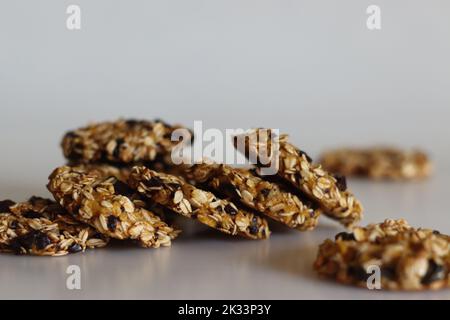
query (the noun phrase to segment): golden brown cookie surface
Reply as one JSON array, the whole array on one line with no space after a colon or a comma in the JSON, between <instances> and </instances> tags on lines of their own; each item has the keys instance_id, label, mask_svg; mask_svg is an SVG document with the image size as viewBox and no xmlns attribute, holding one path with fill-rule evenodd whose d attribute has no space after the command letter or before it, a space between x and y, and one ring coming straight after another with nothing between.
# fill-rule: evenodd
<instances>
[{"instance_id":1,"label":"golden brown cookie surface","mask_svg":"<svg viewBox=\"0 0 450 320\"><path fill-rule=\"evenodd\" d=\"M380 280L382 289L395 290L417 290L438 289L450 286L450 237L433 230L412 228L405 220L387 220L383 223L370 225L364 228L360 227L355 228L352 233L341 233L337 235L335 241L327 240L320 246L319 253L314 265L315 270L321 275L335 280L342 283L366 287L370 269L374 266L379 267L381 275Z\"/></svg>"},{"instance_id":2,"label":"golden brown cookie surface","mask_svg":"<svg viewBox=\"0 0 450 320\"><path fill-rule=\"evenodd\" d=\"M46 199L36 197L32 197L28 201L16 204L11 201L0 201L0 251L5 252L13 252L17 254L26 254L44 256L59 256L83 251L87 248L105 247L108 242L108 238L100 234L93 228L88 225L75 220L60 206L56 202Z\"/></svg>"},{"instance_id":3,"label":"golden brown cookie surface","mask_svg":"<svg viewBox=\"0 0 450 320\"><path fill-rule=\"evenodd\" d=\"M55 170L49 178L48 189L62 206L78 220L88 223L101 233L114 238L122 240L127 239L136 240L144 247L151 247L170 246L172 240L177 236L179 232L166 224L162 219L146 208L146 204L138 198L133 190L129 188L127 184L114 177L105 177L96 170L90 171L83 167L72 167L64 166Z\"/></svg>"},{"instance_id":4,"label":"golden brown cookie surface","mask_svg":"<svg viewBox=\"0 0 450 320\"><path fill-rule=\"evenodd\" d=\"M373 179L407 180L414 179L422 179L430 176L432 169L432 165L428 157L424 152L416 150L409 151L401 150L397 148L381 147L375 147L371 148L344 148L325 152L321 157L320 162L326 170L342 175L366 177Z\"/></svg>"},{"instance_id":5,"label":"golden brown cookie surface","mask_svg":"<svg viewBox=\"0 0 450 320\"><path fill-rule=\"evenodd\" d=\"M177 141L172 141L172 134L176 129L185 129L179 125L171 126L159 120L152 121L136 120L119 120L114 122L105 122L92 124L86 127L69 132L64 137L62 143L63 152L67 159L79 163L94 163L103 162L123 164L128 164L153 161L159 156L168 154L180 143ZM186 129L187 134L190 131ZM191 141L184 141L187 143Z\"/></svg>"},{"instance_id":6,"label":"golden brown cookie surface","mask_svg":"<svg viewBox=\"0 0 450 320\"><path fill-rule=\"evenodd\" d=\"M194 165L186 169L186 175L189 180L192 180L199 184L204 185L222 195L229 197L234 201L240 202L244 205L288 226L302 231L314 229L317 225L321 210L313 207L311 203L307 203L299 199L296 195L284 190L274 183L262 179L247 169L236 169L227 165L208 163L203 163Z\"/></svg>"},{"instance_id":7,"label":"golden brown cookie surface","mask_svg":"<svg viewBox=\"0 0 450 320\"><path fill-rule=\"evenodd\" d=\"M288 140L288 136L273 137L273 132L269 129L255 129L251 131L235 137L235 146L248 157L258 159L268 151L277 150L272 155L270 164L276 168L276 175L287 184L289 184L303 194L319 204L325 215L340 222L347 227L351 227L362 219L363 209L361 204L348 189L345 177L335 176L327 172L319 165L313 163L311 158L304 152L292 145ZM258 162L259 169L266 167Z\"/></svg>"},{"instance_id":8,"label":"golden brown cookie surface","mask_svg":"<svg viewBox=\"0 0 450 320\"><path fill-rule=\"evenodd\" d=\"M144 167L134 167L130 176L129 185L140 193L146 196L152 201L172 211L187 217L195 219L208 226L231 235L240 235L252 239L264 239L270 236L270 232L266 220L254 214L239 208L233 203L227 200L218 198L210 192L195 187L176 176L157 172Z\"/></svg>"}]
</instances>

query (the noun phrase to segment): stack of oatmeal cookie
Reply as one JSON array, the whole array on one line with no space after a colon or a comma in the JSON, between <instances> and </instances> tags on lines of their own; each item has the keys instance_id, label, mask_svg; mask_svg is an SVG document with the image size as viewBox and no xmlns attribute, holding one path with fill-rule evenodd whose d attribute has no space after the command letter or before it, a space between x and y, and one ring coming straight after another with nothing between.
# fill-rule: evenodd
<instances>
[{"instance_id":1,"label":"stack of oatmeal cookie","mask_svg":"<svg viewBox=\"0 0 450 320\"><path fill-rule=\"evenodd\" d=\"M165 219L166 214L177 214L197 221L223 233L250 239L267 239L270 235L268 219L300 231L314 230L321 214L337 221L351 232L338 234L335 241L327 240L320 248L315 268L320 274L345 283L363 285L367 276L366 267L375 263L382 266L384 287L388 289L407 289L440 288L448 285L450 268L449 237L429 230L413 229L404 221L388 220L382 224L362 228L356 226L362 218L363 207L348 187L344 175L330 173L321 165L313 162L307 154L290 143L287 135L274 136L271 129L255 129L235 137L235 147L250 159L256 159L253 168L245 169L207 161L200 163L175 165L170 156L180 143L173 138L180 129L190 133L189 129L160 121L119 120L114 122L97 123L67 133L62 140L63 152L68 162L51 173L47 187L55 200L32 197L24 203L15 203L9 200L0 202L0 251L25 254L58 256L107 245L109 239L131 240L146 248L156 248L170 245L180 232ZM352 174L356 169L344 167L341 154L327 154L324 161L326 167L335 171ZM273 150L276 143L276 155L268 162L259 161L264 151ZM265 174L263 170L274 165L277 170L271 175ZM193 141L189 134L182 142L186 145ZM358 164L367 167L370 161L366 160ZM402 169L403 173L411 175L411 170Z\"/></svg>"}]
</instances>

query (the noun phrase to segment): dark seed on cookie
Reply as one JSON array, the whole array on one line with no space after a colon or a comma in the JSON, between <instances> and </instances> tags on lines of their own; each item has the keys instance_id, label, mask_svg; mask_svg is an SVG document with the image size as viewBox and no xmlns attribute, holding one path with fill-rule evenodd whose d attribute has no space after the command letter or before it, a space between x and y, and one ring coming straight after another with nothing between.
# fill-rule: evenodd
<instances>
[{"instance_id":1,"label":"dark seed on cookie","mask_svg":"<svg viewBox=\"0 0 450 320\"><path fill-rule=\"evenodd\" d=\"M270 194L270 189L265 188L260 191L263 196L266 197Z\"/></svg>"},{"instance_id":2,"label":"dark seed on cookie","mask_svg":"<svg viewBox=\"0 0 450 320\"><path fill-rule=\"evenodd\" d=\"M39 203L49 205L53 202L48 199L45 199L41 197L35 196L31 196L28 201L29 202L33 205L35 205Z\"/></svg>"},{"instance_id":3,"label":"dark seed on cookie","mask_svg":"<svg viewBox=\"0 0 450 320\"><path fill-rule=\"evenodd\" d=\"M115 180L117 181L113 184L115 192L123 196L130 197L135 193L133 189L132 189L125 183L119 180Z\"/></svg>"},{"instance_id":4,"label":"dark seed on cookie","mask_svg":"<svg viewBox=\"0 0 450 320\"><path fill-rule=\"evenodd\" d=\"M121 148L124 143L125 143L124 139L120 138L116 140L116 146L113 152L113 157L118 158L120 155Z\"/></svg>"},{"instance_id":5,"label":"dark seed on cookie","mask_svg":"<svg viewBox=\"0 0 450 320\"><path fill-rule=\"evenodd\" d=\"M232 206L229 204L227 204L224 209L226 213L233 215L236 215L237 214L237 210Z\"/></svg>"},{"instance_id":6,"label":"dark seed on cookie","mask_svg":"<svg viewBox=\"0 0 450 320\"><path fill-rule=\"evenodd\" d=\"M230 183L222 183L224 184L220 184L220 188L219 192L229 196L239 196L239 195L235 187L235 186Z\"/></svg>"},{"instance_id":7,"label":"dark seed on cookie","mask_svg":"<svg viewBox=\"0 0 450 320\"><path fill-rule=\"evenodd\" d=\"M159 187L163 186L163 184L161 180L157 177L152 177L151 179L146 182L146 186L151 187Z\"/></svg>"},{"instance_id":8,"label":"dark seed on cookie","mask_svg":"<svg viewBox=\"0 0 450 320\"><path fill-rule=\"evenodd\" d=\"M82 247L79 244L75 243L71 245L68 249L69 252L72 253L77 253L82 251Z\"/></svg>"},{"instance_id":9,"label":"dark seed on cookie","mask_svg":"<svg viewBox=\"0 0 450 320\"><path fill-rule=\"evenodd\" d=\"M167 183L167 186L173 189L174 190L180 189L180 185L176 183ZM159 181L161 182L160 179Z\"/></svg>"},{"instance_id":10,"label":"dark seed on cookie","mask_svg":"<svg viewBox=\"0 0 450 320\"><path fill-rule=\"evenodd\" d=\"M16 229L18 226L18 222L15 220L14 220L10 222L9 227L12 229Z\"/></svg>"},{"instance_id":11,"label":"dark seed on cookie","mask_svg":"<svg viewBox=\"0 0 450 320\"><path fill-rule=\"evenodd\" d=\"M74 138L78 136L74 131L70 131L66 133L65 136L67 138Z\"/></svg>"},{"instance_id":12,"label":"dark seed on cookie","mask_svg":"<svg viewBox=\"0 0 450 320\"><path fill-rule=\"evenodd\" d=\"M0 213L9 213L11 212L10 209L11 206L15 205L15 202L11 200L3 200L5 201L0 201Z\"/></svg>"},{"instance_id":13,"label":"dark seed on cookie","mask_svg":"<svg viewBox=\"0 0 450 320\"><path fill-rule=\"evenodd\" d=\"M128 126L131 127L137 126L140 122L139 120L131 119L125 121Z\"/></svg>"},{"instance_id":14,"label":"dark seed on cookie","mask_svg":"<svg viewBox=\"0 0 450 320\"><path fill-rule=\"evenodd\" d=\"M47 246L51 244L51 241L46 234L40 232L35 235L35 241L36 247L37 249L42 250L46 248Z\"/></svg>"},{"instance_id":15,"label":"dark seed on cookie","mask_svg":"<svg viewBox=\"0 0 450 320\"><path fill-rule=\"evenodd\" d=\"M115 232L115 231L117 227L117 223L118 225L119 220L116 216L110 215L109 217L108 215L107 224L108 228L111 232Z\"/></svg>"},{"instance_id":16,"label":"dark seed on cookie","mask_svg":"<svg viewBox=\"0 0 450 320\"><path fill-rule=\"evenodd\" d=\"M66 212L59 204L55 203L50 205L46 208L46 212L55 215L59 214L63 215L67 213Z\"/></svg>"},{"instance_id":17,"label":"dark seed on cookie","mask_svg":"<svg viewBox=\"0 0 450 320\"><path fill-rule=\"evenodd\" d=\"M396 272L395 268L391 267L382 267L381 270L381 276L392 281L395 281L397 277L396 276Z\"/></svg>"},{"instance_id":18,"label":"dark seed on cookie","mask_svg":"<svg viewBox=\"0 0 450 320\"><path fill-rule=\"evenodd\" d=\"M296 149L296 150L300 156L306 156L304 157L308 160L307 161L311 163L312 162L313 162L312 158L305 152L299 149Z\"/></svg>"},{"instance_id":19,"label":"dark seed on cookie","mask_svg":"<svg viewBox=\"0 0 450 320\"><path fill-rule=\"evenodd\" d=\"M445 278L445 270L443 266L439 265L433 260L429 260L427 273L425 275L422 279L421 283L425 285L428 285L436 281L437 281L441 280Z\"/></svg>"},{"instance_id":20,"label":"dark seed on cookie","mask_svg":"<svg viewBox=\"0 0 450 320\"><path fill-rule=\"evenodd\" d=\"M369 275L362 267L358 266L350 266L347 270L348 275L358 281L365 281L368 279Z\"/></svg>"},{"instance_id":21,"label":"dark seed on cookie","mask_svg":"<svg viewBox=\"0 0 450 320\"><path fill-rule=\"evenodd\" d=\"M334 176L337 182L336 181L336 186L337 186L339 190L343 192L347 190L347 184L346 177L341 175L336 175Z\"/></svg>"},{"instance_id":22,"label":"dark seed on cookie","mask_svg":"<svg viewBox=\"0 0 450 320\"><path fill-rule=\"evenodd\" d=\"M22 214L22 216L26 218L33 219L38 219L43 217L44 216L40 213L35 211L29 211Z\"/></svg>"},{"instance_id":23,"label":"dark seed on cookie","mask_svg":"<svg viewBox=\"0 0 450 320\"><path fill-rule=\"evenodd\" d=\"M258 226L256 225L251 225L249 229L250 233L253 234L257 234L259 230Z\"/></svg>"},{"instance_id":24,"label":"dark seed on cookie","mask_svg":"<svg viewBox=\"0 0 450 320\"><path fill-rule=\"evenodd\" d=\"M18 248L22 247L28 250L29 249L31 249L35 241L36 237L36 232L31 232L29 233L24 235L20 237L16 238L17 246Z\"/></svg>"},{"instance_id":25,"label":"dark seed on cookie","mask_svg":"<svg viewBox=\"0 0 450 320\"><path fill-rule=\"evenodd\" d=\"M351 241L355 241L356 240L355 237L353 233L341 232L335 236L335 240Z\"/></svg>"}]
</instances>

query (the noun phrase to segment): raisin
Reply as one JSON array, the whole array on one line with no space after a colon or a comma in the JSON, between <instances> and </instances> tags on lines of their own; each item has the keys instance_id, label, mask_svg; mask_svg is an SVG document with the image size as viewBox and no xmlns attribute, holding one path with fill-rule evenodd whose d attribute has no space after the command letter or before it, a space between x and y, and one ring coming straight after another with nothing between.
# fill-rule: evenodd
<instances>
[{"instance_id":1,"label":"raisin","mask_svg":"<svg viewBox=\"0 0 450 320\"><path fill-rule=\"evenodd\" d=\"M226 213L233 215L236 215L237 214L237 210L232 206L229 204L227 204L224 209Z\"/></svg>"},{"instance_id":2,"label":"raisin","mask_svg":"<svg viewBox=\"0 0 450 320\"><path fill-rule=\"evenodd\" d=\"M65 138L67 138L72 139L77 137L78 136L74 131L70 131L65 134Z\"/></svg>"},{"instance_id":3,"label":"raisin","mask_svg":"<svg viewBox=\"0 0 450 320\"><path fill-rule=\"evenodd\" d=\"M107 224L108 228L111 232L115 232L115 231L117 227L117 223L118 225L119 220L116 216L110 215L107 219Z\"/></svg>"},{"instance_id":4,"label":"raisin","mask_svg":"<svg viewBox=\"0 0 450 320\"><path fill-rule=\"evenodd\" d=\"M391 267L382 267L381 270L381 276L392 281L396 280L396 272L395 268Z\"/></svg>"},{"instance_id":5,"label":"raisin","mask_svg":"<svg viewBox=\"0 0 450 320\"><path fill-rule=\"evenodd\" d=\"M250 233L254 235L258 233L259 229L257 225L251 225L249 229Z\"/></svg>"},{"instance_id":6,"label":"raisin","mask_svg":"<svg viewBox=\"0 0 450 320\"><path fill-rule=\"evenodd\" d=\"M35 235L35 239L34 241L37 249L42 250L46 248L47 246L51 244L51 241L46 234L40 232Z\"/></svg>"},{"instance_id":7,"label":"raisin","mask_svg":"<svg viewBox=\"0 0 450 320\"><path fill-rule=\"evenodd\" d=\"M22 214L23 217L31 219L38 219L43 217L43 215L41 213L31 210L29 211L28 211Z\"/></svg>"},{"instance_id":8,"label":"raisin","mask_svg":"<svg viewBox=\"0 0 450 320\"><path fill-rule=\"evenodd\" d=\"M33 205L49 205L53 203L51 200L36 196L31 196L28 201L29 202Z\"/></svg>"},{"instance_id":9,"label":"raisin","mask_svg":"<svg viewBox=\"0 0 450 320\"><path fill-rule=\"evenodd\" d=\"M128 197L130 197L134 194L134 190L129 187L128 185L123 182L119 180L115 180L117 181L113 184L115 192L118 194Z\"/></svg>"},{"instance_id":10,"label":"raisin","mask_svg":"<svg viewBox=\"0 0 450 320\"><path fill-rule=\"evenodd\" d=\"M118 158L120 157L120 153L122 145L125 143L124 139L120 138L119 137L116 141L116 146L113 152L113 157Z\"/></svg>"},{"instance_id":11,"label":"raisin","mask_svg":"<svg viewBox=\"0 0 450 320\"><path fill-rule=\"evenodd\" d=\"M238 194L236 189L233 184L227 183L222 183L224 184L220 184L220 189L217 191L225 195L230 196L235 196L239 197L239 194Z\"/></svg>"},{"instance_id":12,"label":"raisin","mask_svg":"<svg viewBox=\"0 0 450 320\"><path fill-rule=\"evenodd\" d=\"M42 250L46 248L51 242L49 238L43 233L37 231L33 231L22 236L16 238L12 241L10 245L13 250L17 253L21 253L21 248L28 250L32 248L35 244L37 249Z\"/></svg>"},{"instance_id":13,"label":"raisin","mask_svg":"<svg viewBox=\"0 0 450 320\"><path fill-rule=\"evenodd\" d=\"M130 127L134 127L140 124L141 122L141 121L133 119L130 119L125 121L126 125Z\"/></svg>"},{"instance_id":14,"label":"raisin","mask_svg":"<svg viewBox=\"0 0 450 320\"><path fill-rule=\"evenodd\" d=\"M151 187L159 187L163 186L162 180L157 177L152 177L151 179L146 182L146 186Z\"/></svg>"},{"instance_id":15,"label":"raisin","mask_svg":"<svg viewBox=\"0 0 450 320\"><path fill-rule=\"evenodd\" d=\"M266 197L269 195L271 190L266 188L265 188L260 191L263 196Z\"/></svg>"},{"instance_id":16,"label":"raisin","mask_svg":"<svg viewBox=\"0 0 450 320\"><path fill-rule=\"evenodd\" d=\"M45 211L50 214L55 215L61 214L62 215L66 214L65 210L58 204L56 203L52 204L51 204L46 207Z\"/></svg>"},{"instance_id":17,"label":"raisin","mask_svg":"<svg viewBox=\"0 0 450 320\"><path fill-rule=\"evenodd\" d=\"M18 226L18 222L15 220L14 220L10 222L9 227L12 229L16 229Z\"/></svg>"},{"instance_id":18,"label":"raisin","mask_svg":"<svg viewBox=\"0 0 450 320\"><path fill-rule=\"evenodd\" d=\"M335 175L334 177L336 180L336 185L339 190L343 192L347 190L347 184L346 177L341 175Z\"/></svg>"},{"instance_id":19,"label":"raisin","mask_svg":"<svg viewBox=\"0 0 450 320\"><path fill-rule=\"evenodd\" d=\"M341 232L335 236L335 240L353 241L355 241L356 240L353 233Z\"/></svg>"},{"instance_id":20,"label":"raisin","mask_svg":"<svg viewBox=\"0 0 450 320\"><path fill-rule=\"evenodd\" d=\"M438 281L444 279L446 273L445 270L443 266L439 265L433 260L429 260L428 264L428 268L427 272L423 278L422 277L421 283L424 285L428 285L436 281Z\"/></svg>"},{"instance_id":21,"label":"raisin","mask_svg":"<svg viewBox=\"0 0 450 320\"><path fill-rule=\"evenodd\" d=\"M313 162L312 158L305 152L299 149L296 149L297 153L301 156L306 156L304 157L308 160L307 161L311 163L312 162Z\"/></svg>"},{"instance_id":22,"label":"raisin","mask_svg":"<svg viewBox=\"0 0 450 320\"><path fill-rule=\"evenodd\" d=\"M0 201L0 213L11 213L10 207L15 205L15 202L11 200L3 200L5 201Z\"/></svg>"},{"instance_id":23,"label":"raisin","mask_svg":"<svg viewBox=\"0 0 450 320\"><path fill-rule=\"evenodd\" d=\"M71 245L68 249L69 252L72 253L77 253L81 251L82 251L82 247L79 244L75 243Z\"/></svg>"},{"instance_id":24,"label":"raisin","mask_svg":"<svg viewBox=\"0 0 450 320\"><path fill-rule=\"evenodd\" d=\"M350 266L347 270L347 274L351 277L358 281L366 281L369 275L368 274L362 267L358 266Z\"/></svg>"}]
</instances>

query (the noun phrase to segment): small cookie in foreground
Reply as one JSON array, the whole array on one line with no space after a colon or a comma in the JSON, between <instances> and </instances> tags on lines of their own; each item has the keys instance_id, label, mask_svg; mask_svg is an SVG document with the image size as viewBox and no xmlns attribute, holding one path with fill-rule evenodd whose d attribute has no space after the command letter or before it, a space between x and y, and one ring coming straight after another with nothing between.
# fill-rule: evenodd
<instances>
[{"instance_id":1,"label":"small cookie in foreground","mask_svg":"<svg viewBox=\"0 0 450 320\"><path fill-rule=\"evenodd\" d=\"M377 179L407 180L408 179L422 179L430 176L432 171L432 166L430 160L424 152L416 150L408 151L404 151L399 149L386 147L375 147L366 149L350 148L346 148L325 152L321 157L320 162L325 169L337 174L352 176L359 176Z\"/></svg>"},{"instance_id":2,"label":"small cookie in foreground","mask_svg":"<svg viewBox=\"0 0 450 320\"><path fill-rule=\"evenodd\" d=\"M192 137L192 133L187 129L177 125L171 126L159 120L152 121L124 120L119 120L114 122L105 122L92 124L86 127L69 132L65 135L62 142L62 146L65 157L70 160L79 163L89 163L104 162L124 164L129 164L141 162L152 161L160 155L170 153L174 148L191 142ZM172 141L172 135L176 129L184 129L184 133L189 141Z\"/></svg>"},{"instance_id":3,"label":"small cookie in foreground","mask_svg":"<svg viewBox=\"0 0 450 320\"><path fill-rule=\"evenodd\" d=\"M102 176L97 170L89 171L82 167L72 167L64 166L56 169L50 176L48 188L58 202L71 214L78 220L88 223L101 233L116 239L122 240L126 239L137 240L142 247L157 248L161 246L170 246L173 239L180 233L168 225L152 212L146 209L146 205L127 185L116 178Z\"/></svg>"},{"instance_id":4,"label":"small cookie in foreground","mask_svg":"<svg viewBox=\"0 0 450 320\"><path fill-rule=\"evenodd\" d=\"M313 230L317 225L321 210L313 207L311 203L306 203L299 199L299 197L282 189L278 185L263 179L255 175L249 169L235 169L227 165L221 164L204 163L196 164L191 167L187 168L185 174L189 180L201 185L205 185L212 190L244 205L265 215L274 220L301 231Z\"/></svg>"},{"instance_id":5,"label":"small cookie in foreground","mask_svg":"<svg viewBox=\"0 0 450 320\"><path fill-rule=\"evenodd\" d=\"M0 252L12 252L18 254L26 254L44 256L61 256L84 251L88 248L93 248L104 247L108 242L108 238L100 234L93 228L88 225L75 220L60 206L56 202L46 199L36 197L32 197L27 202L17 203L8 200L0 202Z\"/></svg>"},{"instance_id":6,"label":"small cookie in foreground","mask_svg":"<svg viewBox=\"0 0 450 320\"><path fill-rule=\"evenodd\" d=\"M331 175L327 172L318 164L313 164L312 159L304 152L298 149L288 141L288 136L284 134L279 137L274 137L271 129L255 129L242 135L235 136L234 142L236 148L246 156L255 159L259 159L261 154L266 150L270 151L273 147L272 140L275 139L279 147L278 154L276 161L278 178L291 185L303 194L319 204L322 209L324 214L333 219L338 221L347 227L351 227L362 219L363 209L361 204L348 189L345 177ZM259 169L265 167L258 163ZM245 150L239 150L242 146Z\"/></svg>"},{"instance_id":7,"label":"small cookie in foreground","mask_svg":"<svg viewBox=\"0 0 450 320\"><path fill-rule=\"evenodd\" d=\"M381 288L391 290L434 290L450 286L450 237L433 230L412 228L405 220L387 220L383 223L370 225L364 228L360 227L355 228L352 233L341 233L337 235L335 241L327 240L321 245L314 266L319 275L334 279L339 282L367 288L367 280L374 272L368 272L371 266L378 266L381 271Z\"/></svg>"},{"instance_id":8,"label":"small cookie in foreground","mask_svg":"<svg viewBox=\"0 0 450 320\"><path fill-rule=\"evenodd\" d=\"M162 173L158 173L145 167L134 167L130 176L129 185L140 193L146 196L152 201L170 210L186 217L195 219L208 226L228 234L235 235L240 235L252 239L264 239L269 237L270 233L266 220L254 214L238 208L231 201L220 199L210 192L197 188L176 176Z\"/></svg>"}]
</instances>

